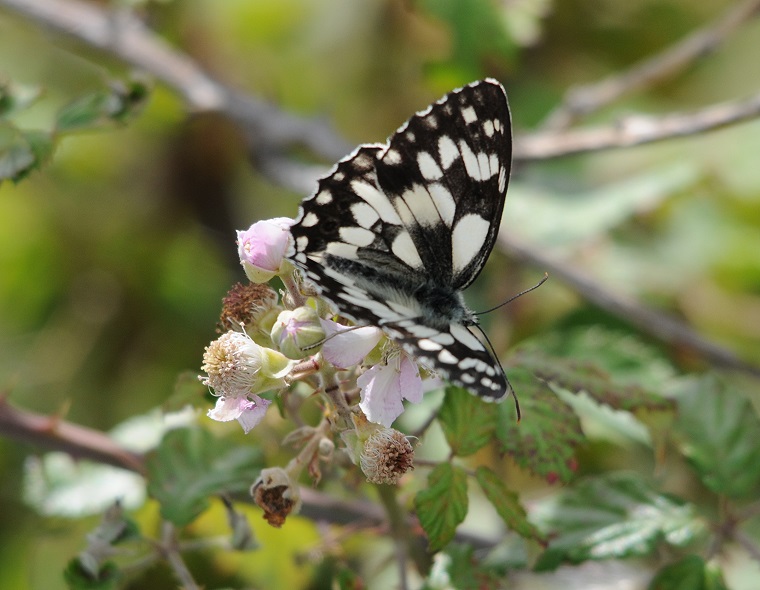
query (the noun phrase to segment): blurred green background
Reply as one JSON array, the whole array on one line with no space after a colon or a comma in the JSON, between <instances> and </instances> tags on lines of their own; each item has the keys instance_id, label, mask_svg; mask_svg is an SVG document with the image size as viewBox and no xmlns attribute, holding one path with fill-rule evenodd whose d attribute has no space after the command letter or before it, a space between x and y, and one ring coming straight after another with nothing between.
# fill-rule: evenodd
<instances>
[{"instance_id":1,"label":"blurred green background","mask_svg":"<svg viewBox=\"0 0 760 590\"><path fill-rule=\"evenodd\" d=\"M222 295L242 274L236 262L234 232L263 217L295 215L300 196L276 186L252 168L235 127L215 115L189 116L180 100L157 83L143 113L127 126L64 139L49 164L19 183L0 185L0 392L18 406L103 430L160 405L174 392L179 374L198 371L203 348L212 338ZM159 35L194 58L219 80L303 115L328 119L352 143L384 140L405 118L452 88L489 74L507 87L517 133L531 131L551 111L569 87L598 80L660 50L720 16L733 3L719 0L367 0L179 0L141 3L135 8ZM750 122L717 132L650 145L516 167L503 225L534 245L555 253L610 287L672 313L748 360L760 361L760 122ZM130 69L111 57L23 20L0 5L0 78L43 89L41 100L13 120L25 128L49 128L59 108L112 79L129 76ZM23 462L35 448L0 438L0 588L60 588L60 572L94 522L41 518L21 501ZM708 56L654 87L636 92L592 117L601 125L629 112L668 113L744 97L760 89L760 20L749 21ZM509 330L489 329L498 349L574 317L602 316L556 280L488 321L508 320ZM519 269L497 253L468 298L474 308L489 307L538 280L544 269ZM308 525L276 537L254 517L257 535L306 550L317 534ZM241 564L206 563L199 557L198 568L214 568L221 579ZM172 587L169 573L153 572L150 588ZM289 575L302 579L297 567Z\"/></svg>"}]
</instances>

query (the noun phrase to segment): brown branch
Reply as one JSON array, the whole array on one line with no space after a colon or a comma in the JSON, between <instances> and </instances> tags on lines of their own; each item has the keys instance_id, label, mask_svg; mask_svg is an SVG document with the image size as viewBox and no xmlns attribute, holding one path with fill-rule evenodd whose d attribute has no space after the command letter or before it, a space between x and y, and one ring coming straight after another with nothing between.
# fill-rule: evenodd
<instances>
[{"instance_id":1,"label":"brown branch","mask_svg":"<svg viewBox=\"0 0 760 590\"><path fill-rule=\"evenodd\" d=\"M47 449L65 452L76 458L86 459L126 469L144 475L145 468L142 456L124 449L104 433L69 423L55 416L47 416L13 408L5 397L0 397L0 434L13 439L25 442Z\"/></svg>"},{"instance_id":2,"label":"brown branch","mask_svg":"<svg viewBox=\"0 0 760 590\"><path fill-rule=\"evenodd\" d=\"M626 71L612 75L598 82L573 88L568 91L563 101L547 118L543 126L547 130L565 129L584 117L612 103L625 95L673 76L688 67L691 63L712 53L729 36L744 23L757 15L760 10L760 0L748 0L731 7L721 18L707 26L694 32L660 53L636 64Z\"/></svg>"},{"instance_id":3,"label":"brown branch","mask_svg":"<svg viewBox=\"0 0 760 590\"><path fill-rule=\"evenodd\" d=\"M106 52L158 79L181 96L192 111L217 111L225 114L242 127L252 152L278 150L293 145L303 145L331 160L337 160L352 148L324 122L292 115L271 104L236 91L214 80L190 57L173 48L125 10L108 12L98 5L74 0L0 0L0 6L12 11L27 19L57 32L77 39Z\"/></svg>"},{"instance_id":4,"label":"brown branch","mask_svg":"<svg viewBox=\"0 0 760 590\"><path fill-rule=\"evenodd\" d=\"M214 110L225 114L244 131L250 153L255 155L267 176L292 188L311 190L314 172L295 165L280 153L292 145L302 145L329 161L337 160L353 148L324 121L295 116L259 99L254 98L219 83L205 73L195 61L170 46L126 12L107 12L95 5L75 0L0 0L0 5L30 20L107 52L155 77L183 97L191 111ZM713 105L692 113L658 116L629 116L610 126L562 132L545 131L516 137L514 156L516 160L540 160L604 149L626 147L710 131L760 116L760 94L745 100ZM297 169L300 175L292 176Z\"/></svg>"},{"instance_id":5,"label":"brown branch","mask_svg":"<svg viewBox=\"0 0 760 590\"><path fill-rule=\"evenodd\" d=\"M632 115L623 118L613 125L594 128L570 130L563 132L538 132L516 138L514 156L516 160L541 160L581 153L633 146L712 131L734 124L756 118L760 116L760 92L746 99L715 104L690 113L675 113L659 116Z\"/></svg>"},{"instance_id":6,"label":"brown branch","mask_svg":"<svg viewBox=\"0 0 760 590\"><path fill-rule=\"evenodd\" d=\"M498 243L502 249L515 258L531 263L543 271L548 271L551 277L557 277L579 293L587 300L617 317L621 318L640 330L670 345L687 349L695 352L715 365L738 370L760 379L760 366L741 359L729 350L704 338L685 324L667 315L645 307L633 300L623 295L604 288L588 277L573 269L567 264L550 257L536 249L526 247L513 237L503 231L499 234Z\"/></svg>"}]
</instances>

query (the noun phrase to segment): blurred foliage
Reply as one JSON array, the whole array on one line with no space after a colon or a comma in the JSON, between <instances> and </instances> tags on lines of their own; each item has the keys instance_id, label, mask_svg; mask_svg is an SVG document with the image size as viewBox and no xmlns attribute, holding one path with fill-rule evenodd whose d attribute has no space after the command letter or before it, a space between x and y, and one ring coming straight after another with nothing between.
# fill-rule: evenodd
<instances>
[{"instance_id":1,"label":"blurred foliage","mask_svg":"<svg viewBox=\"0 0 760 590\"><path fill-rule=\"evenodd\" d=\"M236 129L216 115L188 115L179 99L159 84L147 83L114 58L16 17L0 5L0 178L0 216L0 384L12 404L105 431L163 404L178 391L205 409L213 403L186 383L213 334L221 297L242 274L236 262L234 232L263 217L294 216L300 196L274 185L249 164ZM502 539L487 557L455 541L437 554L425 587L498 587L509 570L523 570L512 587L535 587L540 576L524 572L526 563L548 569L565 562L638 556L652 588L754 588L760 568L739 545L727 545L717 557L704 549L707 526L746 519L745 535L760 545L760 531L752 518L760 480L757 382L716 371L681 349L668 349L640 336L625 320L599 311L554 279L539 290L484 318L485 329L504 358L524 414L518 427L511 403L485 407L455 390L447 391L438 421L424 437L421 453L444 462L430 471L421 466L403 501L416 506L433 549L444 547L457 530ZM505 83L518 133L537 127L570 86L596 81L653 54L720 15L732 3L721 0L461 0L257 0L132 2L151 29L204 65L216 78L303 115L328 118L352 142L380 141L415 111L451 88L488 75ZM700 136L522 166L514 171L502 226L528 242L561 257L615 290L681 317L702 334L760 363L760 168L757 161L759 121ZM194 575L208 587L393 587L392 543L371 531L342 532L296 516L281 530L268 528L255 508L244 507L260 549L245 552L193 551L186 556ZM274 411L247 439L232 427L178 432L154 450L153 461L167 463L152 485L183 488L185 505L175 515L187 542L229 534L224 506L208 494L238 489L250 469L287 463L293 450L279 444L289 427ZM22 489L22 473L55 473L24 464L38 449L0 438L0 588L56 588L79 575L71 564L97 520L50 517ZM620 113L681 111L757 93L756 56L760 50L760 21L745 24L713 53L657 86L631 94L592 117L594 123L611 123ZM496 253L467 297L475 309L491 308L536 280L544 269L519 267ZM130 517L145 538L160 536L159 514L172 502L159 491ZM176 584L165 566L154 565L117 583L126 588L166 588ZM563 585L588 586L588 569L563 570ZM377 501L372 492L348 481L356 497ZM430 396L418 411L433 411L440 397ZM400 420L412 424L417 408ZM537 539L549 536L547 552Z\"/></svg>"}]
</instances>

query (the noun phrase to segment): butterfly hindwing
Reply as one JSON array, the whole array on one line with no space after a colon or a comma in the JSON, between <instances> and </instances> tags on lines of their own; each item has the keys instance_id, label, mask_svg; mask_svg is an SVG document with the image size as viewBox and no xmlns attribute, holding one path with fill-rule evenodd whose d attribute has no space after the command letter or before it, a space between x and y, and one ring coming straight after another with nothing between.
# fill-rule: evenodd
<instances>
[{"instance_id":1,"label":"butterfly hindwing","mask_svg":"<svg viewBox=\"0 0 760 590\"><path fill-rule=\"evenodd\" d=\"M511 135L509 111L504 90L497 81L485 80L454 91L414 116L384 144L364 145L342 160L319 183L317 191L303 201L296 223L292 226L293 248L289 256L341 314L361 324L379 325L409 353L442 376L488 399L500 399L509 389L504 376L481 342L466 328L477 320L464 304L460 291L476 278L493 246L502 212L511 159Z\"/></svg>"}]
</instances>

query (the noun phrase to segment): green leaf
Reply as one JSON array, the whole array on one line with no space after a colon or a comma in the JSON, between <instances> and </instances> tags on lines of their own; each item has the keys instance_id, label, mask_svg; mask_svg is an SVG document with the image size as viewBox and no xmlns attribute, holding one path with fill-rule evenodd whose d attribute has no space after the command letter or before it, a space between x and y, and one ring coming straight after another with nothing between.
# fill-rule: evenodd
<instances>
[{"instance_id":1,"label":"green leaf","mask_svg":"<svg viewBox=\"0 0 760 590\"><path fill-rule=\"evenodd\" d=\"M540 377L573 392L584 392L597 402L617 410L673 413L674 403L655 392L655 388L659 389L669 380L674 379L674 370L655 351L630 334L598 326L580 328L561 335L546 336L521 346L515 354L513 362L532 371Z\"/></svg>"},{"instance_id":2,"label":"green leaf","mask_svg":"<svg viewBox=\"0 0 760 590\"><path fill-rule=\"evenodd\" d=\"M678 418L676 424L677 437L683 453L693 466L703 483L714 492L734 498L755 498L760 488L760 421L751 403L739 391L729 389L714 377L708 375L700 379L689 383L680 393L678 400Z\"/></svg>"},{"instance_id":3,"label":"green leaf","mask_svg":"<svg viewBox=\"0 0 760 590\"><path fill-rule=\"evenodd\" d=\"M227 442L216 439L200 428L182 428L168 432L157 449L147 457L148 479L148 492L161 503L161 515L179 527L190 523L208 507L210 495L223 492L232 493L247 490L256 478L263 465L260 451L249 446L232 446Z\"/></svg>"},{"instance_id":4,"label":"green leaf","mask_svg":"<svg viewBox=\"0 0 760 590\"><path fill-rule=\"evenodd\" d=\"M116 82L112 83L110 87L84 95L63 108L58 114L56 124L56 130L60 133L67 133L97 129L111 126L115 124L124 124L139 113L148 95L148 87L142 83L137 81L131 81L126 83Z\"/></svg>"},{"instance_id":5,"label":"green leaf","mask_svg":"<svg viewBox=\"0 0 760 590\"><path fill-rule=\"evenodd\" d=\"M490 58L499 59L509 58L515 54L515 46L503 24L503 17L496 5L491 0L424 0L424 8L447 25L451 33L451 55L446 64L446 70L452 67L467 80L482 76L482 64Z\"/></svg>"},{"instance_id":6,"label":"green leaf","mask_svg":"<svg viewBox=\"0 0 760 590\"><path fill-rule=\"evenodd\" d=\"M46 161L53 149L53 143L50 135L44 132L20 130L11 124L0 121L0 183L4 180L19 181Z\"/></svg>"},{"instance_id":7,"label":"green leaf","mask_svg":"<svg viewBox=\"0 0 760 590\"><path fill-rule=\"evenodd\" d=\"M489 442L493 437L498 417L498 413L493 404L482 401L459 387L450 386L446 388L444 401L438 413L438 418L448 443L454 454L463 457L473 454Z\"/></svg>"},{"instance_id":8,"label":"green leaf","mask_svg":"<svg viewBox=\"0 0 760 590\"><path fill-rule=\"evenodd\" d=\"M704 530L704 524L695 517L693 508L657 492L644 483L639 475L619 472L580 481L572 489L538 507L533 516L552 539L548 548L535 565L538 571L553 569L563 562L580 563L584 561L648 555L663 541L676 546L685 546Z\"/></svg>"},{"instance_id":9,"label":"green leaf","mask_svg":"<svg viewBox=\"0 0 760 590\"><path fill-rule=\"evenodd\" d=\"M110 562L103 565L97 578L91 577L86 571L82 569L78 559L71 559L63 573L63 576L67 587L73 590L112 590L119 587L120 571L114 563Z\"/></svg>"},{"instance_id":10,"label":"green leaf","mask_svg":"<svg viewBox=\"0 0 760 590\"><path fill-rule=\"evenodd\" d=\"M466 474L462 469L444 462L433 469L428 478L428 488L417 493L414 503L418 518L429 539L430 551L437 551L449 543L454 536L457 527L464 519L467 513L468 507Z\"/></svg>"},{"instance_id":11,"label":"green leaf","mask_svg":"<svg viewBox=\"0 0 760 590\"><path fill-rule=\"evenodd\" d=\"M476 478L484 493L508 528L523 537L535 540L544 543L544 537L533 524L528 521L526 511L520 503L517 494L507 488L499 476L487 467L479 467L476 471Z\"/></svg>"},{"instance_id":12,"label":"green leaf","mask_svg":"<svg viewBox=\"0 0 760 590\"><path fill-rule=\"evenodd\" d=\"M663 568L657 573L648 586L648 590L728 590L720 569L707 563L700 557L696 555L689 555L677 562Z\"/></svg>"},{"instance_id":13,"label":"green leaf","mask_svg":"<svg viewBox=\"0 0 760 590\"><path fill-rule=\"evenodd\" d=\"M514 368L509 370L509 380L519 396L522 413L522 421L517 423L514 406L507 401L498 406L499 422L496 432L502 450L509 455L521 466L546 479L551 483L558 481L566 482L572 479L576 468L575 449L584 440L579 420L573 410L543 383L538 380L523 368Z\"/></svg>"},{"instance_id":14,"label":"green leaf","mask_svg":"<svg viewBox=\"0 0 760 590\"><path fill-rule=\"evenodd\" d=\"M482 590L499 588L504 576L503 572L492 566L484 566L481 560L476 557L473 548L467 545L451 544L445 551L438 554L428 577L421 590L436 590L442 588L455 588L459 590Z\"/></svg>"},{"instance_id":15,"label":"green leaf","mask_svg":"<svg viewBox=\"0 0 760 590\"><path fill-rule=\"evenodd\" d=\"M41 87L36 87L26 86L6 81L7 82L0 82L0 117L7 117L27 108L37 101L42 93Z\"/></svg>"}]
</instances>

